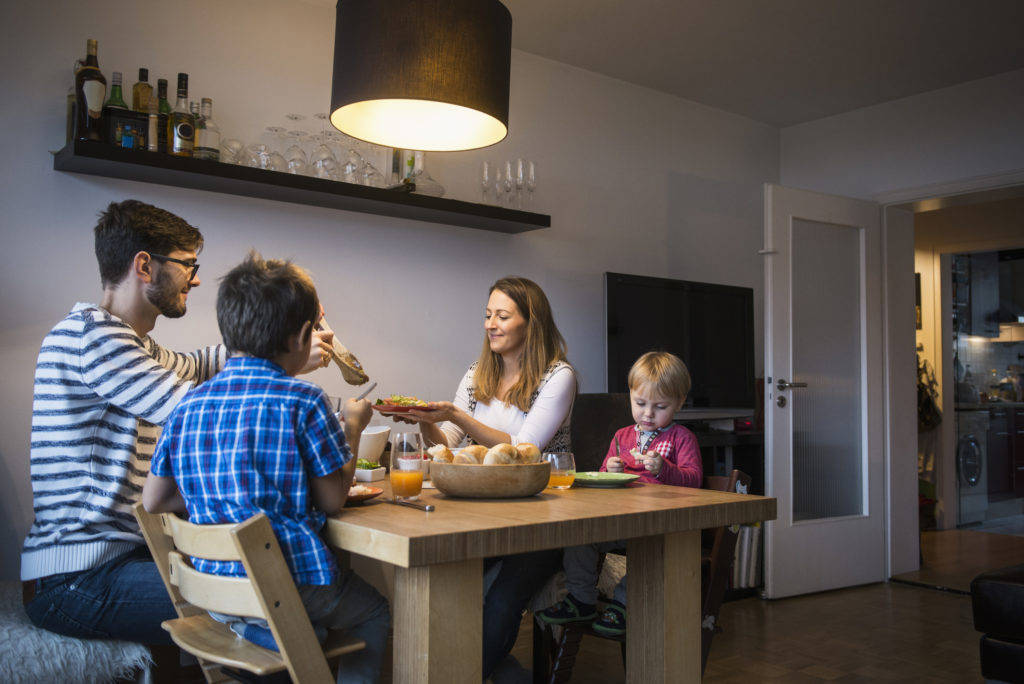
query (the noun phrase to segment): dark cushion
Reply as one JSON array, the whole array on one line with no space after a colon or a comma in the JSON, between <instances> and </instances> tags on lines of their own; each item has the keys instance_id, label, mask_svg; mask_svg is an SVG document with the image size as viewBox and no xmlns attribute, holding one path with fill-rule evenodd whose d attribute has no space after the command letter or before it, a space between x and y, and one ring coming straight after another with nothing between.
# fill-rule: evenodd
<instances>
[{"instance_id":1,"label":"dark cushion","mask_svg":"<svg viewBox=\"0 0 1024 684\"><path fill-rule=\"evenodd\" d=\"M980 654L982 674L986 679L1010 682L1024 682L1024 644L1010 641L1005 641L986 635L981 638L980 647Z\"/></svg>"},{"instance_id":2,"label":"dark cushion","mask_svg":"<svg viewBox=\"0 0 1024 684\"><path fill-rule=\"evenodd\" d=\"M971 585L974 625L977 630L991 636L1009 640L1024 641L1024 564L983 573L973 579Z\"/></svg>"},{"instance_id":3,"label":"dark cushion","mask_svg":"<svg viewBox=\"0 0 1024 684\"><path fill-rule=\"evenodd\" d=\"M598 470L607 454L613 437L616 431L633 423L629 402L629 395L624 393L591 393L576 396L572 410L571 423L571 440L577 471L582 472Z\"/></svg>"}]
</instances>

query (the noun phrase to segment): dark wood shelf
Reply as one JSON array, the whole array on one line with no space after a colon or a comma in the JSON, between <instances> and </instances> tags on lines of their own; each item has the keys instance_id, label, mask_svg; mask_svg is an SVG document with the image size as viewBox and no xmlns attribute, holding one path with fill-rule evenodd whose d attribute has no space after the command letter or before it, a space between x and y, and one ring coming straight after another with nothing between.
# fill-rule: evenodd
<instances>
[{"instance_id":1,"label":"dark wood shelf","mask_svg":"<svg viewBox=\"0 0 1024 684\"><path fill-rule=\"evenodd\" d=\"M518 233L550 227L550 216L541 214L451 199L432 197L204 160L177 157L160 153L128 150L97 142L76 141L54 154L54 170L131 180L380 215L506 233Z\"/></svg>"}]
</instances>

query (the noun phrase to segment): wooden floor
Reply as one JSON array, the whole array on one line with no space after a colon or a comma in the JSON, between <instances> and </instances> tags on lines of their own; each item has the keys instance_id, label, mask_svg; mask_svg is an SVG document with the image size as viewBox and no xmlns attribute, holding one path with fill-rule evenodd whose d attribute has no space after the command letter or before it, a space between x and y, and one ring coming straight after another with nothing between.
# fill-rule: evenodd
<instances>
[{"instance_id":1,"label":"wooden floor","mask_svg":"<svg viewBox=\"0 0 1024 684\"><path fill-rule=\"evenodd\" d=\"M1020 564L1024 564L1024 537L961 529L923 532L921 538L922 566L920 570L896 576L892 579L966 593L970 592L970 582L973 577L986 570Z\"/></svg>"}]
</instances>

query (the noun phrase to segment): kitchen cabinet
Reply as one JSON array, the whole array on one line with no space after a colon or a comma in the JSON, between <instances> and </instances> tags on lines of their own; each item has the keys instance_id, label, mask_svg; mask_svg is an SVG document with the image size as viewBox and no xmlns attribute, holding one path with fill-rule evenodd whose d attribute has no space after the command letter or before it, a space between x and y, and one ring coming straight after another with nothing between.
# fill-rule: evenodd
<instances>
[{"instance_id":1,"label":"kitchen cabinet","mask_svg":"<svg viewBox=\"0 0 1024 684\"><path fill-rule=\"evenodd\" d=\"M1003 323L1018 323L1024 314L1024 250L1014 250L999 252L999 321Z\"/></svg>"},{"instance_id":2,"label":"kitchen cabinet","mask_svg":"<svg viewBox=\"0 0 1024 684\"><path fill-rule=\"evenodd\" d=\"M1024 407L1014 407L1011 412L1010 429L1010 449L1012 458L1014 479L1014 494L1019 497L1024 497Z\"/></svg>"},{"instance_id":3,"label":"kitchen cabinet","mask_svg":"<svg viewBox=\"0 0 1024 684\"><path fill-rule=\"evenodd\" d=\"M507 233L517 233L549 227L551 216L532 212L410 193L198 159L177 157L153 152L124 149L98 142L75 141L54 154L54 170L130 180L359 212Z\"/></svg>"},{"instance_id":4,"label":"kitchen cabinet","mask_svg":"<svg viewBox=\"0 0 1024 684\"><path fill-rule=\"evenodd\" d=\"M971 278L970 293L971 324L970 335L989 337L999 337L999 269L998 252L988 252L970 255Z\"/></svg>"},{"instance_id":5,"label":"kitchen cabinet","mask_svg":"<svg viewBox=\"0 0 1024 684\"><path fill-rule=\"evenodd\" d=\"M987 478L989 495L1003 494L1008 495L1015 490L1015 486L1018 481L1024 486L1024 476L1015 479L1015 465L1012 459L1010 432L1010 411L1007 407L989 408L989 427L987 435Z\"/></svg>"}]
</instances>

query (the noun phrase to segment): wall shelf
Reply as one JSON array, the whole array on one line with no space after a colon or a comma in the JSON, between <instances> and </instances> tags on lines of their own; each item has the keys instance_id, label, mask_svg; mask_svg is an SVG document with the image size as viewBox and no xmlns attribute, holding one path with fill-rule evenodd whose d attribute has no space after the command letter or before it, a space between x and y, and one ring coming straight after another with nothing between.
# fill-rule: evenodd
<instances>
[{"instance_id":1,"label":"wall shelf","mask_svg":"<svg viewBox=\"0 0 1024 684\"><path fill-rule=\"evenodd\" d=\"M506 233L518 233L550 227L550 216L536 213L443 198L432 197L210 161L179 157L153 152L127 150L98 142L76 141L54 154L54 170L131 180L380 215Z\"/></svg>"}]
</instances>

